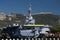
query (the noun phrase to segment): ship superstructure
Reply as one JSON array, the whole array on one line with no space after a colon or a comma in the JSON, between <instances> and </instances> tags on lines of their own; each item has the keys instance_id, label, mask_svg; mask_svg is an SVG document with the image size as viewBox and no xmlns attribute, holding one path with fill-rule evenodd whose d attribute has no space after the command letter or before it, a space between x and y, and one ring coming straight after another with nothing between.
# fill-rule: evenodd
<instances>
[{"instance_id":1,"label":"ship superstructure","mask_svg":"<svg viewBox=\"0 0 60 40\"><path fill-rule=\"evenodd\" d=\"M32 10L31 5L30 3L28 11L28 15L26 17L25 23L22 27L22 30L20 30L21 36L26 37L36 37L40 36L41 33L41 35L44 34L44 35L48 33L47 31L50 31L49 26L42 24L35 24L35 20L32 16Z\"/></svg>"}]
</instances>

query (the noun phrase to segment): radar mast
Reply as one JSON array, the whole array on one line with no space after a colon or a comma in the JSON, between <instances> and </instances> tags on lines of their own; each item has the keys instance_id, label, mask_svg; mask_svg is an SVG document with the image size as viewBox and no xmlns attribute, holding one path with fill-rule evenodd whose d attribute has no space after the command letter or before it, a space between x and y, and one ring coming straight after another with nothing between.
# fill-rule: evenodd
<instances>
[{"instance_id":1,"label":"radar mast","mask_svg":"<svg viewBox=\"0 0 60 40\"><path fill-rule=\"evenodd\" d=\"M26 16L25 24L35 24L35 19L33 19L32 14L32 8L31 7L32 5L30 3L28 10L28 16Z\"/></svg>"}]
</instances>

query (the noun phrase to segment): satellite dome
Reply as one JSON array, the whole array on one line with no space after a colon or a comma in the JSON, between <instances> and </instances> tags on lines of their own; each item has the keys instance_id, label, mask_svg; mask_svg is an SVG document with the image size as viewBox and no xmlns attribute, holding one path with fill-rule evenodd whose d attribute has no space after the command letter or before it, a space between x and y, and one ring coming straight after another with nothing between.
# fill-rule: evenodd
<instances>
[{"instance_id":1,"label":"satellite dome","mask_svg":"<svg viewBox=\"0 0 60 40\"><path fill-rule=\"evenodd\" d=\"M32 15L31 17L30 15L29 20L33 19Z\"/></svg>"}]
</instances>

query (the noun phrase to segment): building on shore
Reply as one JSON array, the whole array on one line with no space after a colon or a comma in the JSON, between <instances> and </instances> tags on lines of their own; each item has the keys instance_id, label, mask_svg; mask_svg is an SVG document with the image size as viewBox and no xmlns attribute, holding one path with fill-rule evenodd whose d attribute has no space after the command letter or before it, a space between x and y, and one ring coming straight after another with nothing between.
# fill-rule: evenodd
<instances>
[{"instance_id":1,"label":"building on shore","mask_svg":"<svg viewBox=\"0 0 60 40\"><path fill-rule=\"evenodd\" d=\"M2 11L0 14L0 20L5 20L6 18L6 13L5 15Z\"/></svg>"},{"instance_id":2,"label":"building on shore","mask_svg":"<svg viewBox=\"0 0 60 40\"><path fill-rule=\"evenodd\" d=\"M16 14L8 14L7 17L7 19L11 21L13 19L11 18L16 18Z\"/></svg>"}]
</instances>

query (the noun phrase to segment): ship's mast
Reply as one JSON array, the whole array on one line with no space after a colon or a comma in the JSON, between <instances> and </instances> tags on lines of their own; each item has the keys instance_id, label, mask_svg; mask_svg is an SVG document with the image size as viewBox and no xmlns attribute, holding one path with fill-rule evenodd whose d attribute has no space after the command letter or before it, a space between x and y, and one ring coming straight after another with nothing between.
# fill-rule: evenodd
<instances>
[{"instance_id":1,"label":"ship's mast","mask_svg":"<svg viewBox=\"0 0 60 40\"><path fill-rule=\"evenodd\" d=\"M30 16L31 16L32 10L31 6L32 6L30 3L28 11L29 15Z\"/></svg>"},{"instance_id":2,"label":"ship's mast","mask_svg":"<svg viewBox=\"0 0 60 40\"><path fill-rule=\"evenodd\" d=\"M26 19L25 24L34 24L35 22L35 21L32 16L31 14L32 12L31 4L30 3L28 10L28 16L26 16Z\"/></svg>"}]
</instances>

